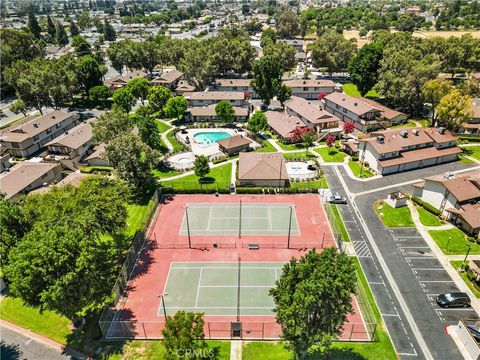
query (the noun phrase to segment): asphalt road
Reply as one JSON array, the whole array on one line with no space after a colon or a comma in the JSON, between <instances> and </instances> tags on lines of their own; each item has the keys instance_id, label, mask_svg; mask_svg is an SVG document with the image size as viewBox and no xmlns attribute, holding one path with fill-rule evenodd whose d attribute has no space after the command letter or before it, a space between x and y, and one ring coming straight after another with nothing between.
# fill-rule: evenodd
<instances>
[{"instance_id":1,"label":"asphalt road","mask_svg":"<svg viewBox=\"0 0 480 360\"><path fill-rule=\"evenodd\" d=\"M412 192L409 185L394 185L419 180L425 176L464 169L466 164L452 163L440 167L423 169L394 175L363 184L350 179L343 168L324 167L325 175L331 189L349 198L344 183L350 193L357 193L354 199L355 207L350 199L348 204L338 206L350 235L357 255L373 292L381 313L397 352L402 359L463 359L452 339L445 331L445 326L458 323L461 317L476 318L477 314L471 309L441 309L435 302L435 297L440 293L458 290L446 271L429 249L429 247L415 228L405 228L389 229L385 227L374 211L372 206L375 201L386 198L388 192L399 190ZM392 284L382 265L383 262L391 276ZM423 352L420 344L424 344L429 349ZM371 235L374 245L367 235L364 226ZM339 176L343 179L343 183L339 180ZM396 294L392 287L396 287Z\"/></svg>"},{"instance_id":2,"label":"asphalt road","mask_svg":"<svg viewBox=\"0 0 480 360\"><path fill-rule=\"evenodd\" d=\"M0 359L5 360L57 360L74 359L71 356L62 354L60 351L44 345L34 340L17 333L2 326L0 326L1 337L0 348Z\"/></svg>"}]
</instances>

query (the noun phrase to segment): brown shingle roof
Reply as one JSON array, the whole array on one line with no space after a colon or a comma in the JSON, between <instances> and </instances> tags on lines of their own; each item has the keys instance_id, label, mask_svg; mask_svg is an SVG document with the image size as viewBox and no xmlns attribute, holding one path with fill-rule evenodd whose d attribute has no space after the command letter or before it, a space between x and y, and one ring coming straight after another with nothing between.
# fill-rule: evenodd
<instances>
[{"instance_id":1,"label":"brown shingle roof","mask_svg":"<svg viewBox=\"0 0 480 360\"><path fill-rule=\"evenodd\" d=\"M324 99L328 100L334 103L339 105L341 107L346 109L359 116L371 112L379 112L380 110L376 107L364 102L359 98L352 97L342 93L334 92L324 97Z\"/></svg>"},{"instance_id":2,"label":"brown shingle roof","mask_svg":"<svg viewBox=\"0 0 480 360\"><path fill-rule=\"evenodd\" d=\"M446 209L446 211L455 214L465 221L468 225L475 229L480 227L480 204L465 204L459 209L454 208Z\"/></svg>"},{"instance_id":3,"label":"brown shingle roof","mask_svg":"<svg viewBox=\"0 0 480 360\"><path fill-rule=\"evenodd\" d=\"M249 139L241 135L237 135L235 136L217 141L217 143L227 150L246 145L251 143L253 142Z\"/></svg>"},{"instance_id":4,"label":"brown shingle roof","mask_svg":"<svg viewBox=\"0 0 480 360\"><path fill-rule=\"evenodd\" d=\"M303 127L307 126L301 121L301 119L296 116L287 114L286 112L274 111L266 111L265 114L267 118L267 122L270 127L284 138L290 137L292 131L298 127Z\"/></svg>"},{"instance_id":5,"label":"brown shingle roof","mask_svg":"<svg viewBox=\"0 0 480 360\"><path fill-rule=\"evenodd\" d=\"M239 162L239 180L288 180L288 175L284 159L281 153L259 153L252 152L248 153L240 153Z\"/></svg>"},{"instance_id":6,"label":"brown shingle roof","mask_svg":"<svg viewBox=\"0 0 480 360\"><path fill-rule=\"evenodd\" d=\"M287 80L283 81L283 84L288 86L291 87L330 87L335 88L335 83L331 80L326 80L306 79L290 79L292 80Z\"/></svg>"},{"instance_id":7,"label":"brown shingle roof","mask_svg":"<svg viewBox=\"0 0 480 360\"><path fill-rule=\"evenodd\" d=\"M94 159L101 158L102 159L105 152L106 145L102 143L96 146L95 145L94 152L84 159L86 161Z\"/></svg>"},{"instance_id":8,"label":"brown shingle roof","mask_svg":"<svg viewBox=\"0 0 480 360\"><path fill-rule=\"evenodd\" d=\"M78 149L92 139L93 133L91 123L87 122L78 125L46 144L46 146L62 146L70 148L74 150Z\"/></svg>"},{"instance_id":9,"label":"brown shingle roof","mask_svg":"<svg viewBox=\"0 0 480 360\"><path fill-rule=\"evenodd\" d=\"M171 84L183 76L183 73L177 70L170 70L172 71L164 72L159 76L152 80L152 83L157 84L163 84L167 85Z\"/></svg>"},{"instance_id":10,"label":"brown shingle roof","mask_svg":"<svg viewBox=\"0 0 480 360\"><path fill-rule=\"evenodd\" d=\"M213 105L199 107L195 107L187 108L187 112L188 112L193 116L216 116L216 113L215 108L216 104L211 104ZM246 108L234 107L235 116L248 116L248 109Z\"/></svg>"},{"instance_id":11,"label":"brown shingle roof","mask_svg":"<svg viewBox=\"0 0 480 360\"><path fill-rule=\"evenodd\" d=\"M361 99L363 102L368 104L380 110L382 114L383 117L388 120L392 120L399 116L406 116L405 114L396 110L391 109L373 100L366 98L360 97L357 99Z\"/></svg>"},{"instance_id":12,"label":"brown shingle roof","mask_svg":"<svg viewBox=\"0 0 480 360\"><path fill-rule=\"evenodd\" d=\"M315 124L319 124L327 122L338 121L339 119L335 116L324 110L320 109L317 105L305 99L295 96L291 96L290 100L286 101L285 104L286 107L300 116Z\"/></svg>"},{"instance_id":13,"label":"brown shingle roof","mask_svg":"<svg viewBox=\"0 0 480 360\"><path fill-rule=\"evenodd\" d=\"M385 168L386 167L423 160L449 155L461 153L462 151L460 148L456 147L441 149L437 149L434 147L429 147L421 149L402 152L400 157L386 160L379 160L380 165Z\"/></svg>"},{"instance_id":14,"label":"brown shingle roof","mask_svg":"<svg viewBox=\"0 0 480 360\"><path fill-rule=\"evenodd\" d=\"M136 70L132 72L125 75L119 75L106 80L105 82L109 84L125 84L130 80L138 78L143 78L147 77L148 74L141 70Z\"/></svg>"},{"instance_id":15,"label":"brown shingle roof","mask_svg":"<svg viewBox=\"0 0 480 360\"><path fill-rule=\"evenodd\" d=\"M71 117L75 117L78 118L78 114L59 110L57 110L40 116L30 117L21 122L8 127L1 132L1 135L4 141L20 142L33 137Z\"/></svg>"},{"instance_id":16,"label":"brown shingle roof","mask_svg":"<svg viewBox=\"0 0 480 360\"><path fill-rule=\"evenodd\" d=\"M251 79L216 79L215 82L220 86L225 86L229 87L232 86L245 87L249 87L251 82Z\"/></svg>"},{"instance_id":17,"label":"brown shingle roof","mask_svg":"<svg viewBox=\"0 0 480 360\"><path fill-rule=\"evenodd\" d=\"M206 91L202 92L193 92L185 95L186 100L219 100L217 101L226 100L245 100L244 92L228 91L230 92L224 91Z\"/></svg>"},{"instance_id":18,"label":"brown shingle roof","mask_svg":"<svg viewBox=\"0 0 480 360\"><path fill-rule=\"evenodd\" d=\"M24 161L12 167L10 171L4 174L0 178L0 186L1 192L5 194L6 199L12 198L23 190L28 186L56 167L60 167L61 165L57 163L39 163Z\"/></svg>"},{"instance_id":19,"label":"brown shingle roof","mask_svg":"<svg viewBox=\"0 0 480 360\"><path fill-rule=\"evenodd\" d=\"M460 202L469 200L474 199L480 198L480 190L479 186L480 178L480 170L476 170L459 175L457 175L453 178L447 179L440 175L425 178L425 180L437 182L443 184L448 191Z\"/></svg>"}]
</instances>

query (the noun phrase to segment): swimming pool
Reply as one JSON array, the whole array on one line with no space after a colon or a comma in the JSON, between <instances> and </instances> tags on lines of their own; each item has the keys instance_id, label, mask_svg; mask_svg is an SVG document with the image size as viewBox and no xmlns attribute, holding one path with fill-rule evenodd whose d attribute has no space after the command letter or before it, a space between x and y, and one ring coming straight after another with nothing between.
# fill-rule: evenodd
<instances>
[{"instance_id":1,"label":"swimming pool","mask_svg":"<svg viewBox=\"0 0 480 360\"><path fill-rule=\"evenodd\" d=\"M194 135L194 138L197 143L201 145L211 145L216 143L217 141L229 138L231 137L231 135L225 132L199 132Z\"/></svg>"}]
</instances>

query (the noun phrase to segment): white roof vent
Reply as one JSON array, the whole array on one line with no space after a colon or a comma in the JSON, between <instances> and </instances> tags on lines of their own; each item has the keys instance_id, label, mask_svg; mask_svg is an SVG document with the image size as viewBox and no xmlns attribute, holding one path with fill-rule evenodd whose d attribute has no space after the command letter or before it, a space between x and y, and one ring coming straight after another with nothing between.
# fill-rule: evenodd
<instances>
[{"instance_id":1,"label":"white roof vent","mask_svg":"<svg viewBox=\"0 0 480 360\"><path fill-rule=\"evenodd\" d=\"M406 130L402 130L400 133L400 134L403 138L407 138L408 136L408 131Z\"/></svg>"},{"instance_id":2,"label":"white roof vent","mask_svg":"<svg viewBox=\"0 0 480 360\"><path fill-rule=\"evenodd\" d=\"M376 140L380 143L384 143L385 138L384 137L383 135L380 135L376 137Z\"/></svg>"},{"instance_id":3,"label":"white roof vent","mask_svg":"<svg viewBox=\"0 0 480 360\"><path fill-rule=\"evenodd\" d=\"M418 136L419 134L419 130L417 129L413 129L412 132L414 135Z\"/></svg>"},{"instance_id":4,"label":"white roof vent","mask_svg":"<svg viewBox=\"0 0 480 360\"><path fill-rule=\"evenodd\" d=\"M446 127L439 127L438 129L438 133L443 135L444 134L445 134L446 129L444 128Z\"/></svg>"}]
</instances>

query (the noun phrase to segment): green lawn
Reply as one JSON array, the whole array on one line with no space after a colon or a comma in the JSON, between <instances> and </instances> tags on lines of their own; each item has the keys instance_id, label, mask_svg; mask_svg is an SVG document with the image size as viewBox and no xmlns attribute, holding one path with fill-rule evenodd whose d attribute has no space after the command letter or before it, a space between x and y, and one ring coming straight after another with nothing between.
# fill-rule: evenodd
<instances>
[{"instance_id":1,"label":"green lawn","mask_svg":"<svg viewBox=\"0 0 480 360\"><path fill-rule=\"evenodd\" d=\"M419 219L422 224L426 226L440 226L444 224L444 221L441 220L435 215L420 206L416 206L416 208L419 214Z\"/></svg>"},{"instance_id":2,"label":"green lawn","mask_svg":"<svg viewBox=\"0 0 480 360\"><path fill-rule=\"evenodd\" d=\"M311 181L299 182L290 182L290 188L307 189L311 189L324 188L324 189L328 188L328 185L325 178L323 176L319 179Z\"/></svg>"},{"instance_id":3,"label":"green lawn","mask_svg":"<svg viewBox=\"0 0 480 360\"><path fill-rule=\"evenodd\" d=\"M262 145L263 146L259 148L255 151L260 152L277 152L277 150L269 141L265 140L263 140Z\"/></svg>"},{"instance_id":4,"label":"green lawn","mask_svg":"<svg viewBox=\"0 0 480 360\"><path fill-rule=\"evenodd\" d=\"M325 355L307 356L305 360L322 360L326 359L335 360L393 360L397 359L395 351L384 325L375 301L366 279L356 258L354 258L355 264L357 268L359 276L359 285L363 288L377 324L376 336L378 341L365 343L366 342L335 342L332 347L331 351ZM244 344L243 353L243 360L254 360L258 359L267 360L291 360L293 355L291 351L286 349L283 343L263 342L248 342Z\"/></svg>"},{"instance_id":5,"label":"green lawn","mask_svg":"<svg viewBox=\"0 0 480 360\"><path fill-rule=\"evenodd\" d=\"M164 346L162 341L128 341L121 349L119 353L109 355L106 360L131 360L154 359L164 359L166 355ZM207 341L210 350L218 346L219 350L219 356L214 359L222 360L230 360L230 341Z\"/></svg>"},{"instance_id":6,"label":"green lawn","mask_svg":"<svg viewBox=\"0 0 480 360\"><path fill-rule=\"evenodd\" d=\"M471 247L470 254L480 254L480 245L470 242L466 239L466 235L460 230L456 228L446 230L429 230L428 232L439 247L445 254L450 255L462 254L466 254L468 248L467 245L468 243ZM447 248L447 242L449 242L448 249ZM451 238L450 243L449 240L450 236Z\"/></svg>"},{"instance_id":7,"label":"green lawn","mask_svg":"<svg viewBox=\"0 0 480 360\"><path fill-rule=\"evenodd\" d=\"M462 271L464 272L459 272L459 274L463 280L477 298L480 298L480 292L473 284L469 279L466 271ZM461 268L463 261L452 261L450 262L453 267L458 270Z\"/></svg>"},{"instance_id":8,"label":"green lawn","mask_svg":"<svg viewBox=\"0 0 480 360\"><path fill-rule=\"evenodd\" d=\"M174 131L172 131L167 134L167 138L172 145L173 147L173 151L175 152L179 152L183 150L184 149L184 145L179 142L176 138L174 134Z\"/></svg>"},{"instance_id":9,"label":"green lawn","mask_svg":"<svg viewBox=\"0 0 480 360\"><path fill-rule=\"evenodd\" d=\"M158 178L165 178L175 176L180 174L180 172L176 170L172 169L168 167L163 163L161 163L157 168L152 171L153 175Z\"/></svg>"},{"instance_id":10,"label":"green lawn","mask_svg":"<svg viewBox=\"0 0 480 360\"><path fill-rule=\"evenodd\" d=\"M281 141L276 141L276 144L284 150L289 151L296 150L305 149L303 143L287 144L286 144Z\"/></svg>"},{"instance_id":11,"label":"green lawn","mask_svg":"<svg viewBox=\"0 0 480 360\"><path fill-rule=\"evenodd\" d=\"M156 122L157 126L158 129L160 133L163 133L171 128L172 126L169 125L157 120Z\"/></svg>"},{"instance_id":12,"label":"green lawn","mask_svg":"<svg viewBox=\"0 0 480 360\"><path fill-rule=\"evenodd\" d=\"M350 159L348 164L351 170L354 175L355 176L359 178L368 178L374 176L374 174L365 167L363 167L361 177L360 175L361 163L357 161L352 161L354 160Z\"/></svg>"},{"instance_id":13,"label":"green lawn","mask_svg":"<svg viewBox=\"0 0 480 360\"><path fill-rule=\"evenodd\" d=\"M380 219L381 219L385 226L390 227L413 227L415 226L412 219L409 208L405 206L398 208L394 208L389 205L383 201L379 201L374 204L374 208ZM378 208L382 206L382 210Z\"/></svg>"},{"instance_id":14,"label":"green lawn","mask_svg":"<svg viewBox=\"0 0 480 360\"><path fill-rule=\"evenodd\" d=\"M458 156L460 162L466 164L471 164L475 162L473 161L469 158L467 158L464 154L464 153L460 154Z\"/></svg>"},{"instance_id":15,"label":"green lawn","mask_svg":"<svg viewBox=\"0 0 480 360\"><path fill-rule=\"evenodd\" d=\"M356 97L360 97L361 95L355 84L351 83L347 83L343 85L343 92L350 96ZM372 89L364 96L367 98L379 98L380 96L376 91Z\"/></svg>"},{"instance_id":16,"label":"green lawn","mask_svg":"<svg viewBox=\"0 0 480 360\"><path fill-rule=\"evenodd\" d=\"M175 189L216 189L220 188L229 187L231 180L232 164L228 163L211 169L209 174L203 179L201 185L198 177L194 174L187 175L178 179L162 181L161 184L164 187L171 187Z\"/></svg>"},{"instance_id":17,"label":"green lawn","mask_svg":"<svg viewBox=\"0 0 480 360\"><path fill-rule=\"evenodd\" d=\"M299 152L295 152L283 153L283 157L287 160L296 160L301 161L316 160L316 156L309 152L306 153L305 151L297 151Z\"/></svg>"},{"instance_id":18,"label":"green lawn","mask_svg":"<svg viewBox=\"0 0 480 360\"><path fill-rule=\"evenodd\" d=\"M344 159L346 155L345 153L334 147L328 148L330 147L323 147L319 148L313 150L320 154L324 162L343 162Z\"/></svg>"},{"instance_id":19,"label":"green lawn","mask_svg":"<svg viewBox=\"0 0 480 360\"><path fill-rule=\"evenodd\" d=\"M417 126L416 123L410 120L409 120L405 123L403 123L392 126L389 128L404 128L415 127Z\"/></svg>"},{"instance_id":20,"label":"green lawn","mask_svg":"<svg viewBox=\"0 0 480 360\"><path fill-rule=\"evenodd\" d=\"M463 153L461 154L469 156L477 160L480 160L480 146L464 146L466 147L461 147L463 151Z\"/></svg>"},{"instance_id":21,"label":"green lawn","mask_svg":"<svg viewBox=\"0 0 480 360\"><path fill-rule=\"evenodd\" d=\"M51 339L62 344L66 344L68 335L72 332L68 328L70 321L65 317L55 312L46 310L42 312L37 308L24 305L21 299L6 296L0 303L0 311L2 319L10 322Z\"/></svg>"},{"instance_id":22,"label":"green lawn","mask_svg":"<svg viewBox=\"0 0 480 360\"><path fill-rule=\"evenodd\" d=\"M339 211L337 206L334 204L326 204L325 206L331 209L331 213L334 215L336 224L337 224L336 229L338 231L339 231L342 237L343 241L350 241L350 237Z\"/></svg>"}]
</instances>

